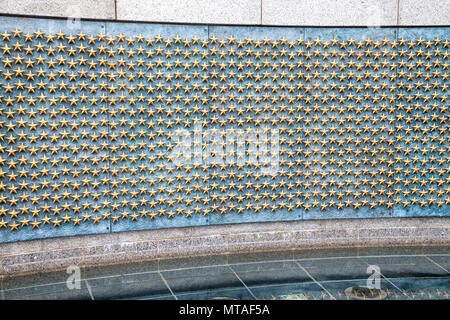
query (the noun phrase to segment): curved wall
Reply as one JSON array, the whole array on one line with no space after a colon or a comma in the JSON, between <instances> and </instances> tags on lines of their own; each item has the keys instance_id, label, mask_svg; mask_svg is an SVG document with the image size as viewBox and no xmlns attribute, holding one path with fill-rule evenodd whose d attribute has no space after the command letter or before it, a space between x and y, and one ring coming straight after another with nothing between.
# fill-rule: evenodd
<instances>
[{"instance_id":1,"label":"curved wall","mask_svg":"<svg viewBox=\"0 0 450 320\"><path fill-rule=\"evenodd\" d=\"M106 234L93 239L108 239L107 233L158 238L159 230L139 234L139 230L161 229L169 234L209 226L209 232L224 235L222 225L232 234L240 228L279 228L297 228L304 237L301 241L289 240L285 246L330 245L317 227L307 230L312 222L340 226L345 234L330 242L337 245L365 245L353 230L380 223L396 230L415 230L404 237L399 237L392 243L447 243L449 210L448 121L448 27L377 27L381 25L399 25L408 19L403 0L399 6L384 1L374 23L365 22L371 15L355 16L354 20L322 17L319 21L288 17L282 22L271 17L270 2L251 4L240 2L237 16L211 21L247 24L331 24L337 27L259 27L141 23L80 20L76 17L154 20L148 11L143 17L133 11L133 3L125 9L122 2L101 1L77 8L75 20L1 16L0 67L1 138L0 241L26 246L27 240L68 236L67 241L78 241L81 235ZM17 254L7 254L11 245L3 244L4 265L18 263L17 272L26 270ZM209 23L208 5L200 11L187 22ZM30 11L5 1L4 12L22 14ZM417 217L429 217L434 229L418 229ZM52 15L68 16L50 2ZM157 14L168 22L180 19L174 12L171 17ZM66 239L52 240L58 251ZM378 234L370 244L378 245L384 241ZM374 25L349 29L338 25ZM255 21L248 17L262 7ZM434 24L449 24L438 17ZM39 257L41 249L28 256ZM261 247L272 248L268 240ZM363 6L354 12L367 12ZM255 249L244 245L242 251Z\"/></svg>"}]
</instances>

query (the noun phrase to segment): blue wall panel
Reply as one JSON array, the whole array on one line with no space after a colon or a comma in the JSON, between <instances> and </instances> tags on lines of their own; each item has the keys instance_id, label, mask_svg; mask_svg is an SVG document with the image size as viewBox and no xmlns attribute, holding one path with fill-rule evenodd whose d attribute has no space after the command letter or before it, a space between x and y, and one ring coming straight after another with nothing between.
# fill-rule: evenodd
<instances>
[{"instance_id":1,"label":"blue wall panel","mask_svg":"<svg viewBox=\"0 0 450 320\"><path fill-rule=\"evenodd\" d=\"M237 27L96 22L0 17L0 242L85 234L231 223L320 219L433 216L448 216L449 193L448 78L449 28L315 28Z\"/></svg>"}]
</instances>

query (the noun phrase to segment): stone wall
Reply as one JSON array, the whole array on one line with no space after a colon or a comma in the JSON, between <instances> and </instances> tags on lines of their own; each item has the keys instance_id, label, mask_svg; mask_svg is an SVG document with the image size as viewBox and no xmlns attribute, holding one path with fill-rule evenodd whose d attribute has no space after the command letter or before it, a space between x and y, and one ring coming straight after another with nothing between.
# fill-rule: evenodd
<instances>
[{"instance_id":1,"label":"stone wall","mask_svg":"<svg viewBox=\"0 0 450 320\"><path fill-rule=\"evenodd\" d=\"M344 211L330 211L326 214L318 209L304 216L299 213L294 216L279 211L270 216L253 215L229 216L216 215L206 222L201 216L196 220L176 220L155 226L155 230L148 230L148 224L139 225L124 221L116 226L104 218L99 225L82 224L83 229L45 226L33 233L10 232L4 228L0 234L0 242L10 242L0 244L0 275L40 271L64 267L71 263L88 264L114 263L140 259L157 259L166 257L215 254L247 251L325 247L412 244L418 245L450 243L447 205L434 209L405 209L400 206L386 210ZM440 26L449 24L450 1L381 0L377 1L336 0L318 1L230 0L196 0L188 1L156 0L46 1L0 0L0 14L101 19L120 21L137 21L215 24L306 26ZM354 28L343 31L347 37L380 35L387 36L397 40L401 36L417 40L416 35L439 36L448 34L448 28L416 29L404 28L380 29ZM90 33L129 31L133 35L146 30L146 26L101 22L84 23L82 28L88 28ZM205 37L215 32L225 38L232 32L236 33L234 27L195 26ZM321 29L318 34L313 28L303 28L299 31L306 39L313 40L320 35L328 40L338 31ZM49 30L66 22L47 20L23 23L24 30L32 32L46 23ZM264 28L243 28L236 32L238 36L261 36L268 31ZM296 28L268 28L275 38L296 32ZM156 29L165 31L167 26L154 24ZM2 32L7 26L8 19L3 19ZM187 30L185 36L193 36ZM286 221L302 219L310 221Z\"/></svg>"},{"instance_id":2,"label":"stone wall","mask_svg":"<svg viewBox=\"0 0 450 320\"><path fill-rule=\"evenodd\" d=\"M25 0L0 0L0 13L65 17L69 16L73 17L120 20L135 20L159 22L199 23L218 24L282 25L347 26L387 25L391 26L404 25L449 25L450 0L307 0L131 0L60 0L56 1L42 0L29 1Z\"/></svg>"}]
</instances>

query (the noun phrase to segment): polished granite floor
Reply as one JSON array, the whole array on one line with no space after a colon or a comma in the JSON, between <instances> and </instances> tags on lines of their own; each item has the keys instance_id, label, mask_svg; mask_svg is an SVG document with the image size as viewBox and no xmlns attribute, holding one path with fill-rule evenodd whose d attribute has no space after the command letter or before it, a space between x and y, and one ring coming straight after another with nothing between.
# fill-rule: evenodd
<instances>
[{"instance_id":1,"label":"polished granite floor","mask_svg":"<svg viewBox=\"0 0 450 320\"><path fill-rule=\"evenodd\" d=\"M386 294L386 299L450 299L450 247L429 247L320 249L296 251L260 252L152 261L96 267L85 267L80 269L81 278L79 289L69 289L67 285L68 274L65 270L57 272L36 274L10 278L1 279L1 299L218 299L298 299L302 300L335 299L352 299L345 291L349 287L366 285L369 275L368 266L377 266L380 271L380 287Z\"/></svg>"}]
</instances>

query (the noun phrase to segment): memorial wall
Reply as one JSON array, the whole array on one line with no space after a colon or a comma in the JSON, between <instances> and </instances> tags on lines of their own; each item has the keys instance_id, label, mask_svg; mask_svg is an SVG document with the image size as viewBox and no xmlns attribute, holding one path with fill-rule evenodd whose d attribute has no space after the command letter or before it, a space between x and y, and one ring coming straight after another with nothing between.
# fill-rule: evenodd
<instances>
[{"instance_id":1,"label":"memorial wall","mask_svg":"<svg viewBox=\"0 0 450 320\"><path fill-rule=\"evenodd\" d=\"M450 216L450 143L448 103L450 27L353 27L327 28L226 26L82 21L0 16L0 242L154 229L259 222L353 218L365 219L378 218L444 217Z\"/></svg>"}]
</instances>

